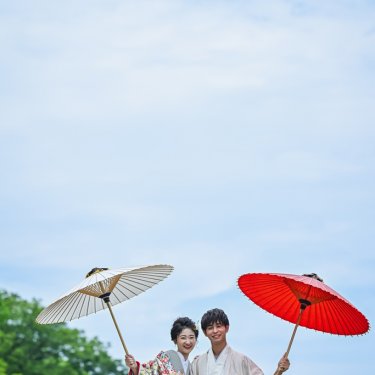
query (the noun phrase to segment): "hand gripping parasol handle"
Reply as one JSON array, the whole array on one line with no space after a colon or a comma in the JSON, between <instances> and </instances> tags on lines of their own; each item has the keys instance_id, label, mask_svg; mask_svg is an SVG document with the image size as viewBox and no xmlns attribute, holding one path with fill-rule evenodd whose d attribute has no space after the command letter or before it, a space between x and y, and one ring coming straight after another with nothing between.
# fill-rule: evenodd
<instances>
[{"instance_id":1,"label":"hand gripping parasol handle","mask_svg":"<svg viewBox=\"0 0 375 375\"><path fill-rule=\"evenodd\" d=\"M121 333L114 315L112 309L111 305L109 301L105 301L107 305L111 315L112 319L114 323L119 336L123 347L126 354L127 355L129 355L129 353L124 341L124 340Z\"/></svg>"}]
</instances>

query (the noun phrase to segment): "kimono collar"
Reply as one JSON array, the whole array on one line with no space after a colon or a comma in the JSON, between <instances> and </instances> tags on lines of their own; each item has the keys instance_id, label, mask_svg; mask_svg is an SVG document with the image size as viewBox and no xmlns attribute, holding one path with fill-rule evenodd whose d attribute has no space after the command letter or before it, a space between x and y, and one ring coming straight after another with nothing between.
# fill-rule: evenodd
<instances>
[{"instance_id":1,"label":"kimono collar","mask_svg":"<svg viewBox=\"0 0 375 375\"><path fill-rule=\"evenodd\" d=\"M184 357L178 350L177 353L181 361L182 365L183 365L184 373L187 374L187 371L190 363L188 358L187 360L186 358L186 361Z\"/></svg>"},{"instance_id":2,"label":"kimono collar","mask_svg":"<svg viewBox=\"0 0 375 375\"><path fill-rule=\"evenodd\" d=\"M226 360L228 356L229 348L228 344L222 351L216 359L215 357L212 348L208 351L207 372L208 375L224 375L224 367Z\"/></svg>"}]
</instances>

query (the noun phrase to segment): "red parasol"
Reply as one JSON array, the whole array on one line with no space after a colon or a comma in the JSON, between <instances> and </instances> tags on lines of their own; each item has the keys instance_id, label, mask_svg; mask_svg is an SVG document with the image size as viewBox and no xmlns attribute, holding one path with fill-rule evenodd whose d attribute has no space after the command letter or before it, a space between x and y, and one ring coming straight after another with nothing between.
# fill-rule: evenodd
<instances>
[{"instance_id":1,"label":"red parasol","mask_svg":"<svg viewBox=\"0 0 375 375\"><path fill-rule=\"evenodd\" d=\"M245 295L257 305L270 313L295 324L294 330L285 356L288 356L296 331L299 325L320 331L340 335L358 335L366 333L369 329L369 323L365 316L347 300L328 286L324 284L322 279L315 274L298 275L267 273L249 273L239 277L238 286Z\"/></svg>"}]
</instances>

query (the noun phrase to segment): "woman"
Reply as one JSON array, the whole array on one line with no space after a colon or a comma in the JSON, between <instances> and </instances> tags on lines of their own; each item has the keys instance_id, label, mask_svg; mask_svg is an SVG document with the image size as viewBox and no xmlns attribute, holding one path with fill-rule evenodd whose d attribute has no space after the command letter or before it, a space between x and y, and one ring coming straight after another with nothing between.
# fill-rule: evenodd
<instances>
[{"instance_id":1,"label":"woman","mask_svg":"<svg viewBox=\"0 0 375 375\"><path fill-rule=\"evenodd\" d=\"M157 355L155 359L141 365L130 354L125 357L126 364L130 369L129 375L164 375L166 374L175 375L179 374L184 375L188 375L190 372L190 363L188 359L190 353L195 347L198 335L198 331L194 322L186 316L175 320L171 329L171 339L177 346L177 350L162 351Z\"/></svg>"}]
</instances>

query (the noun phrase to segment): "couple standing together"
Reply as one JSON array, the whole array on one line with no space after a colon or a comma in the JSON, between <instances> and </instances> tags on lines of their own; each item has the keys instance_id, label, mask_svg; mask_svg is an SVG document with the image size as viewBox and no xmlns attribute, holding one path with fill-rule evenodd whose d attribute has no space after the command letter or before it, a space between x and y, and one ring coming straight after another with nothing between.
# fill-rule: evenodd
<instances>
[{"instance_id":1,"label":"couple standing together","mask_svg":"<svg viewBox=\"0 0 375 375\"><path fill-rule=\"evenodd\" d=\"M223 310L219 309L213 309L206 312L201 319L201 327L204 334L211 341L211 348L205 353L195 358L191 364L188 358L190 353L194 349L198 335L198 331L193 321L187 317L179 318L173 323L171 331L171 339L177 346L177 350L162 351L152 360L145 364L141 364L130 354L125 357L125 361L130 370L129 375L175 375L179 374L184 375L263 375L262 370L251 360L246 356L233 350L227 343L226 335L229 329L229 321L227 316ZM289 368L289 360L283 357L279 362L278 367L274 375L280 375Z\"/></svg>"}]
</instances>

